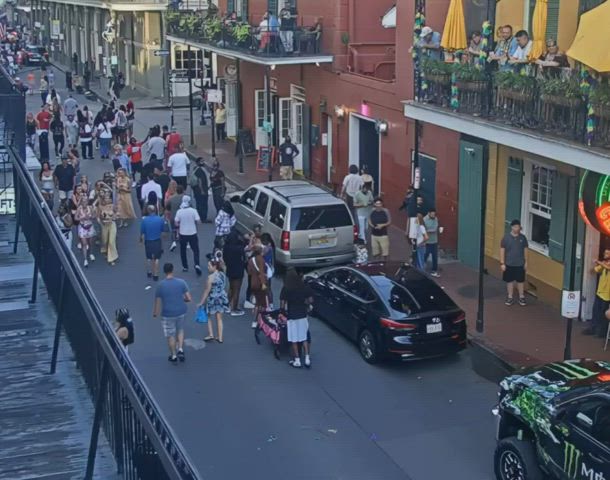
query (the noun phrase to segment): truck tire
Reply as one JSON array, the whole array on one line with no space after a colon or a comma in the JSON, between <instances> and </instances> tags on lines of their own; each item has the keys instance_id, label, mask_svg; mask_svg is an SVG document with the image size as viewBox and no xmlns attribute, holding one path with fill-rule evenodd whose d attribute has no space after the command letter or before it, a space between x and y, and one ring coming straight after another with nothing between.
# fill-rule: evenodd
<instances>
[{"instance_id":1,"label":"truck tire","mask_svg":"<svg viewBox=\"0 0 610 480\"><path fill-rule=\"evenodd\" d=\"M515 437L508 437L498 442L494 455L494 469L497 480L544 480L544 475L539 465L534 443L528 440L520 440Z\"/></svg>"}]
</instances>

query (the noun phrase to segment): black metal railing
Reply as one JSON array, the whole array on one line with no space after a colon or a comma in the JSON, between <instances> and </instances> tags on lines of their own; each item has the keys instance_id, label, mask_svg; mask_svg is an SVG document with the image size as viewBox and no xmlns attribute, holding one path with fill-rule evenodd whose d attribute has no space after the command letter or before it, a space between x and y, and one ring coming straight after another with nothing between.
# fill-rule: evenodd
<instances>
[{"instance_id":1,"label":"black metal railing","mask_svg":"<svg viewBox=\"0 0 610 480\"><path fill-rule=\"evenodd\" d=\"M416 101L443 107L454 112L480 117L506 125L538 131L542 134L601 148L610 148L610 107L598 103L588 94L596 88L594 84L589 91L584 89L580 72L568 69L558 69L555 76L539 75L531 65L522 72L502 71L490 71L488 66L477 75L461 64L448 64L443 67L441 60L421 63L420 77L415 97ZM597 88L609 88L600 83Z\"/></svg>"},{"instance_id":2,"label":"black metal railing","mask_svg":"<svg viewBox=\"0 0 610 480\"><path fill-rule=\"evenodd\" d=\"M116 460L118 473L127 480L197 480L201 478L116 335L114 329L99 303L59 229L20 153L19 131L24 122L25 99L21 93L15 90L10 82L0 80L0 94L12 96L15 105L23 104L20 109L2 111L6 134L3 138L14 139L4 145L13 164L13 184L15 189L17 226L15 237L15 251L20 229L35 260L32 293L32 301L36 300L37 284L39 273L45 283L47 292L57 311L57 322L51 364L51 374L55 371L60 334L63 329L71 345L75 359L96 405L86 472L82 478L89 479L93 476L99 429L103 429Z\"/></svg>"},{"instance_id":3,"label":"black metal railing","mask_svg":"<svg viewBox=\"0 0 610 480\"><path fill-rule=\"evenodd\" d=\"M176 12L168 13L167 22L168 34L202 44L257 56L272 57L295 57L316 55L320 53L321 39L322 32L312 27L295 27L288 30L283 30L279 27L271 29L267 28L259 29L255 26L242 22L225 23L217 19L211 20L205 18L196 13Z\"/></svg>"}]
</instances>

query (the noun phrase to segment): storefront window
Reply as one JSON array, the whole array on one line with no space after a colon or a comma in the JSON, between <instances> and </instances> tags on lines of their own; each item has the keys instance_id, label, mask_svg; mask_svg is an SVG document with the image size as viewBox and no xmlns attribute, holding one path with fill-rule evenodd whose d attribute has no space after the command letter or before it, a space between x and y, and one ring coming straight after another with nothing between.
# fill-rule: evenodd
<instances>
[{"instance_id":1,"label":"storefront window","mask_svg":"<svg viewBox=\"0 0 610 480\"><path fill-rule=\"evenodd\" d=\"M532 242L546 253L548 253L550 222L551 224L552 186L553 170L543 166L533 164L530 178L529 223L528 230L530 234L530 241Z\"/></svg>"},{"instance_id":2,"label":"storefront window","mask_svg":"<svg viewBox=\"0 0 610 480\"><path fill-rule=\"evenodd\" d=\"M183 70L185 73L189 67L189 62L195 79L196 78L201 78L203 63L203 52L198 49L192 49L191 51L179 49L174 49L174 60L175 70Z\"/></svg>"}]
</instances>

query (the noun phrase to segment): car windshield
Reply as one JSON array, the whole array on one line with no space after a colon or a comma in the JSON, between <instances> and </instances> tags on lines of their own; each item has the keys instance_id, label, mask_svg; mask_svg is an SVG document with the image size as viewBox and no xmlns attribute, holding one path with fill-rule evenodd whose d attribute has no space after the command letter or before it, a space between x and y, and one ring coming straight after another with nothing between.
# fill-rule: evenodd
<instances>
[{"instance_id":1,"label":"car windshield","mask_svg":"<svg viewBox=\"0 0 610 480\"><path fill-rule=\"evenodd\" d=\"M321 229L343 227L352 225L352 221L346 206L342 204L337 204L333 205L322 205L318 206L294 208L291 212L291 220L290 222L292 231Z\"/></svg>"}]
</instances>

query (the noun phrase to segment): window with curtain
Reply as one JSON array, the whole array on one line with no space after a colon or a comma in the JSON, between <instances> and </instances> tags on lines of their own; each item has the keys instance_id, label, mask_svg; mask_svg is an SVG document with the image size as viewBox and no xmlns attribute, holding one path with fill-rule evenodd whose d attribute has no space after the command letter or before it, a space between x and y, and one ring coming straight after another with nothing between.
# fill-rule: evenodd
<instances>
[{"instance_id":1,"label":"window with curtain","mask_svg":"<svg viewBox=\"0 0 610 480\"><path fill-rule=\"evenodd\" d=\"M530 235L530 240L539 246L543 251L547 252L549 244L549 235L551 223L552 199L552 182L554 174L553 170L544 166L533 164L530 179L529 219L527 229Z\"/></svg>"}]
</instances>

